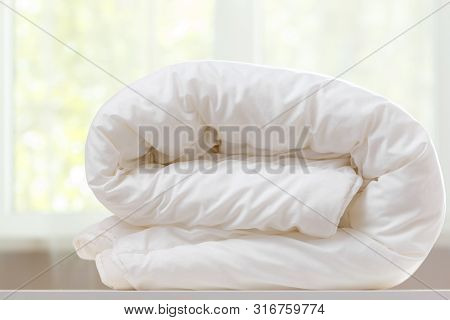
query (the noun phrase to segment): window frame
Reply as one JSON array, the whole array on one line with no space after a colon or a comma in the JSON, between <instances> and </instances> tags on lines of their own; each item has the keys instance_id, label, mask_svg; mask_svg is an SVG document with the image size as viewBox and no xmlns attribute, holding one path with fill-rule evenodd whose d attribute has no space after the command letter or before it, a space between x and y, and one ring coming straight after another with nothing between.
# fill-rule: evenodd
<instances>
[{"instance_id":1,"label":"window frame","mask_svg":"<svg viewBox=\"0 0 450 320\"><path fill-rule=\"evenodd\" d=\"M4 216L12 213L13 209L12 197L14 188L13 181L14 162L13 153L13 107L13 79L14 69L13 58L14 54L13 49L14 48L13 31L14 18L7 8L3 7L0 12L0 23L1 27L0 34L0 77L1 81L0 92L0 161L1 165L0 170L0 216ZM13 5L13 1L5 1L9 5Z\"/></svg>"},{"instance_id":2,"label":"window frame","mask_svg":"<svg viewBox=\"0 0 450 320\"><path fill-rule=\"evenodd\" d=\"M0 127L0 164L0 239L28 241L36 240L48 242L52 239L71 238L83 229L107 217L106 212L88 212L51 214L27 212L21 213L15 212L14 205L14 105L14 25L15 15L8 9L0 6L0 23L2 27L0 33L0 77L2 85L0 89ZM213 49L215 59L223 59L256 62L258 55L256 41L256 21L259 11L255 0L251 0L244 2L240 0L216 1L214 23L215 33ZM236 30L228 28L230 18L238 27L242 37L235 37ZM249 14L231 15L230 13L244 10ZM14 0L5 0L7 5L14 7ZM5 245L0 240L0 249ZM224 12L229 13L218 19ZM252 19L253 23L248 23L248 19ZM155 52L157 53L157 48L153 48ZM6 241L15 247L11 242Z\"/></svg>"},{"instance_id":3,"label":"window frame","mask_svg":"<svg viewBox=\"0 0 450 320\"><path fill-rule=\"evenodd\" d=\"M433 123L434 127L433 136L438 154L444 181L450 184L450 150L449 146L450 140L450 126L448 122L450 118L450 91L448 87L450 80L450 49L449 32L440 32L443 30L450 30L450 7L446 7L445 9L437 13L433 32L434 47L433 49L435 57L434 74L435 91L433 105ZM448 217L445 222L443 233L450 238L450 220ZM450 204L450 185L447 185L446 192L446 203ZM437 7L443 4L443 0L434 0Z\"/></svg>"},{"instance_id":4,"label":"window frame","mask_svg":"<svg viewBox=\"0 0 450 320\"><path fill-rule=\"evenodd\" d=\"M3 6L0 11L0 125L0 239L45 239L67 237L71 237L87 226L99 221L107 215L103 212L63 213L59 214L31 213L17 213L14 209L14 80L14 25L15 15L8 9ZM263 2L252 0L244 2L238 0L216 1L214 25L214 58L243 61L257 63L264 62L260 45L261 37L259 25L263 18ZM446 181L450 181L450 150L447 146L450 135L450 127L445 119L450 119L450 92L446 86L450 81L450 44L446 39L446 33L439 30L450 30L450 7L433 17L431 23L435 23L435 30L433 35L435 60L434 78L435 84L434 105L431 111L435 130L431 133L435 139ZM241 37L234 37L236 30L228 27L231 20L238 29ZM450 234L450 222L445 225L446 232ZM14 0L6 0L7 5L14 6ZM435 0L436 5L441 5L441 0ZM232 13L246 11L237 15ZM447 202L450 199L447 191Z\"/></svg>"},{"instance_id":5,"label":"window frame","mask_svg":"<svg viewBox=\"0 0 450 320\"><path fill-rule=\"evenodd\" d=\"M16 213L14 206L14 81L14 25L15 15L7 8L3 6L0 9L0 100L0 202L0 240L9 240L0 242L0 248L17 247L17 241L22 244L25 239L32 241L26 248L39 246L39 240L46 240L66 238L70 238L86 227L106 217L105 213L99 212L93 212L54 214ZM7 0L5 4L14 7L14 0Z\"/></svg>"}]
</instances>

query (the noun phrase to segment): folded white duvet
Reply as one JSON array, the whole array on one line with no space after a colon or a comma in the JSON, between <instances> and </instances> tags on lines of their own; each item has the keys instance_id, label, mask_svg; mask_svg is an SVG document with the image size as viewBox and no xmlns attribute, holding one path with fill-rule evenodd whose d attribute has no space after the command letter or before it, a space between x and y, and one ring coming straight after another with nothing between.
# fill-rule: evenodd
<instances>
[{"instance_id":1,"label":"folded white duvet","mask_svg":"<svg viewBox=\"0 0 450 320\"><path fill-rule=\"evenodd\" d=\"M95 259L102 281L114 289L371 289L392 287L407 279L425 259L440 232L444 216L444 191L439 165L431 142L423 128L401 109L385 99L348 83L319 75L238 63L205 61L180 64L164 68L122 90L102 107L91 126L86 147L86 169L88 182L96 196L114 215L93 226L76 237L74 244L81 259ZM290 139L271 141L273 131L286 132L292 129L294 133ZM225 128L238 127L238 133L250 128L254 135L228 134ZM176 135L180 127L193 129L188 137ZM271 142L262 145L260 138Z\"/></svg>"}]
</instances>

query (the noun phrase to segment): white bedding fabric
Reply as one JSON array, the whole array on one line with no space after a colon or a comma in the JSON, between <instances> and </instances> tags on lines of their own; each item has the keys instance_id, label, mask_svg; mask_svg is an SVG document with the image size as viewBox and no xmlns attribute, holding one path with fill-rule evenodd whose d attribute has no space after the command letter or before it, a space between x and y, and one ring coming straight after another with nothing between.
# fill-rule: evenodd
<instances>
[{"instance_id":1,"label":"white bedding fabric","mask_svg":"<svg viewBox=\"0 0 450 320\"><path fill-rule=\"evenodd\" d=\"M443 182L433 145L423 128L405 112L388 100L346 82L320 75L239 63L205 61L185 63L167 67L136 82L113 97L99 111L90 129L86 147L86 169L88 182L96 196L114 215L76 236L74 244L81 259L95 259L102 280L106 285L116 289L366 289L388 288L399 284L417 269L431 249L441 229L445 210ZM184 157L159 139L139 136L139 126L177 128L180 120L196 129L206 125L214 129L225 124L262 126L275 118L272 125L309 129L302 148L309 171L271 173L263 167L255 175L242 169L243 162L252 165L262 160L253 153L258 147L252 139L245 141L246 158L222 150L222 145L243 146L244 142L232 137L220 136L219 159L210 163L217 167L213 174L202 172L199 158L172 163L152 172L141 172L137 159L145 154L137 147L144 144L146 153L151 147L170 161ZM277 143L268 150L271 155L292 152L292 146ZM188 172L178 170L187 164L192 165Z\"/></svg>"}]
</instances>

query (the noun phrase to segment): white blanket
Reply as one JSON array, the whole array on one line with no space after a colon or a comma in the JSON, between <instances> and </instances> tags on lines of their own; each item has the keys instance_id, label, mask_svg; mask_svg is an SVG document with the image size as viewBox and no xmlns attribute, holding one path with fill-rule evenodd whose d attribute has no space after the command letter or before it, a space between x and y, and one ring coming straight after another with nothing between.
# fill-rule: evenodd
<instances>
[{"instance_id":1,"label":"white blanket","mask_svg":"<svg viewBox=\"0 0 450 320\"><path fill-rule=\"evenodd\" d=\"M185 63L167 67L136 82L118 93L101 108L91 126L86 147L86 169L88 182L96 196L114 215L81 233L74 241L79 256L86 259L95 259L102 281L114 289L371 289L392 287L407 279L423 261L431 249L442 227L445 211L443 181L433 145L423 128L405 112L388 100L345 82L320 75L237 63L206 61ZM279 141L262 147L255 136L226 135L221 129L230 125L262 128L262 137L268 136L267 128L295 129L295 143ZM188 125L194 133L190 138L174 138L180 125ZM283 162L275 172L269 166L280 162L281 155L293 155L294 161Z\"/></svg>"}]
</instances>

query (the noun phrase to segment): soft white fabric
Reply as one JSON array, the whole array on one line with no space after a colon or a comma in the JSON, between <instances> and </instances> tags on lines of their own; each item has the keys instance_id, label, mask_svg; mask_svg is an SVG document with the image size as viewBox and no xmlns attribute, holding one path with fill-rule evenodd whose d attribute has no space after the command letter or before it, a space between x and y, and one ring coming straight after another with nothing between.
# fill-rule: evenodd
<instances>
[{"instance_id":1,"label":"soft white fabric","mask_svg":"<svg viewBox=\"0 0 450 320\"><path fill-rule=\"evenodd\" d=\"M205 61L185 63L167 67L136 82L113 97L99 111L91 127L86 147L86 169L88 182L97 197L115 216L82 233L73 242L82 258L95 259L103 282L110 287L118 289L258 289L292 288L315 289L371 289L392 287L407 279L425 259L440 232L444 217L444 190L439 166L433 146L423 128L405 112L388 100L345 82L320 75L237 63ZM243 170L243 164L251 166L277 155L292 152L293 147L283 143L272 145L267 158L257 155L258 144L250 138L245 141L220 134L209 142L211 148L219 141L219 158L208 164L216 169L212 175L200 169L202 150L198 150L193 159L188 159L156 136L142 137L138 128L145 126L162 131L164 126L175 129L182 122L197 129L206 125L213 129L225 124L262 126L275 118L272 124L284 128L295 127L297 133L309 127L302 149L309 172L299 163L286 165L286 170L275 174L263 167L253 173ZM153 150L156 170L145 172L139 169L148 150ZM187 141L181 141L182 150L193 145ZM244 149L247 159L235 154Z\"/></svg>"}]
</instances>

